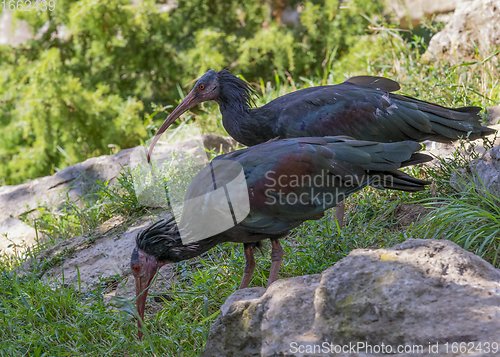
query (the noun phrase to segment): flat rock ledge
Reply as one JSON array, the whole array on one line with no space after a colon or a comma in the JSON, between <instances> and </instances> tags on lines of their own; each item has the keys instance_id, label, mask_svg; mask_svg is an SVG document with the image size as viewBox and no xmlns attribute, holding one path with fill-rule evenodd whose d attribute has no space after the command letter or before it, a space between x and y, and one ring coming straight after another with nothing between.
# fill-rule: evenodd
<instances>
[{"instance_id":1,"label":"flat rock ledge","mask_svg":"<svg viewBox=\"0 0 500 357\"><path fill-rule=\"evenodd\" d=\"M157 214L153 214L134 219L116 216L105 222L94 230L83 235L69 238L49 248L38 253L36 257L24 261L16 270L20 276L35 274L41 281L56 288L62 285L83 293L87 293L105 282L107 286L103 296L111 301L113 297L135 299L135 282L130 267L130 258L135 245L135 239L140 232L159 219L171 217L168 211L164 211ZM171 265L161 270L150 289L150 296L160 295L164 293L174 278ZM151 298L147 305L147 310L158 310L158 307Z\"/></svg>"},{"instance_id":2,"label":"flat rock ledge","mask_svg":"<svg viewBox=\"0 0 500 357\"><path fill-rule=\"evenodd\" d=\"M42 177L19 185L0 187L0 253L15 254L22 254L26 248L35 244L39 238L42 242L46 238L43 234L21 220L22 216L26 215L29 220L37 217L40 207L57 211L68 201L83 205L81 198L85 196L92 201L98 197L91 197L100 187L96 181L107 182L111 185L115 184L124 167L130 164L132 153L138 153L138 147L123 150L113 155L105 155L89 159L83 162L68 167L51 176ZM203 147L209 151L216 153L233 151L238 145L233 139L213 134L205 134L181 141L163 145L157 145L155 152L158 159L170 157L176 151L186 152Z\"/></svg>"},{"instance_id":3,"label":"flat rock ledge","mask_svg":"<svg viewBox=\"0 0 500 357\"><path fill-rule=\"evenodd\" d=\"M364 249L355 250L346 257L320 274L296 277L275 282L267 291L263 288L251 288L237 291L228 298L211 327L209 338L202 357L246 356L365 356L380 355L405 356L500 356L500 271L479 257L464 250L452 242L443 240L409 240L389 249L368 250ZM468 348L466 353L460 351L460 343Z\"/></svg>"}]
</instances>

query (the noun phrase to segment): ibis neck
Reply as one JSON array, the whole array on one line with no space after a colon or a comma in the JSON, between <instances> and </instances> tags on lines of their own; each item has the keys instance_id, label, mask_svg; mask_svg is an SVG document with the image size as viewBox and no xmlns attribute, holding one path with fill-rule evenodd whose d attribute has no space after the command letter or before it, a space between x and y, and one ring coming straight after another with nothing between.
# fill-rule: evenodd
<instances>
[{"instance_id":1,"label":"ibis neck","mask_svg":"<svg viewBox=\"0 0 500 357\"><path fill-rule=\"evenodd\" d=\"M254 92L248 83L232 75L225 71L221 71L219 75L220 91L216 99L222 113L224 129L236 140L244 145L251 146L265 142L276 137L273 128L278 117L277 113L271 113L272 108L268 106L255 109L250 109L253 103L252 96Z\"/></svg>"},{"instance_id":2,"label":"ibis neck","mask_svg":"<svg viewBox=\"0 0 500 357\"><path fill-rule=\"evenodd\" d=\"M271 140L277 136L274 131L275 124L277 116L272 113L268 113L265 107L253 109L248 108L245 104L239 103L228 106L219 103L222 116L223 125L229 135L239 142L247 146L253 146Z\"/></svg>"},{"instance_id":3,"label":"ibis neck","mask_svg":"<svg viewBox=\"0 0 500 357\"><path fill-rule=\"evenodd\" d=\"M156 240L155 245L151 244L143 249L147 253L154 256L159 263L169 262L173 263L178 262L196 257L206 252L218 244L234 240L229 232L225 231L205 239L184 245L179 234L174 237L171 236L167 239L160 239Z\"/></svg>"},{"instance_id":4,"label":"ibis neck","mask_svg":"<svg viewBox=\"0 0 500 357\"><path fill-rule=\"evenodd\" d=\"M209 238L185 245L183 245L181 240L176 241L176 243L181 243L174 246L169 246L168 257L165 259L161 259L164 261L177 262L191 259L200 255L206 252L215 246L219 243L218 236L214 236Z\"/></svg>"}]
</instances>

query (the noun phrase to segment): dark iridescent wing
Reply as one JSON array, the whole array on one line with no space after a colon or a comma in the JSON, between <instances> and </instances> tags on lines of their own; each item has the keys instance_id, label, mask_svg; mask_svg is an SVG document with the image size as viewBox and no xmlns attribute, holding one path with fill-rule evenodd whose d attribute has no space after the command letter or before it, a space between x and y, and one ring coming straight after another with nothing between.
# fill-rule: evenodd
<instances>
[{"instance_id":1,"label":"dark iridescent wing","mask_svg":"<svg viewBox=\"0 0 500 357\"><path fill-rule=\"evenodd\" d=\"M480 125L478 112L482 108L472 107L452 109L389 92L399 89L399 85L394 81L378 77L362 76L352 78L341 84L333 86L324 86L304 89L278 98L269 104L282 108L275 129L275 134L281 138L347 135L357 139L382 142L395 142L407 140L418 141L430 140L448 142L464 137L470 132L472 140L495 131Z\"/></svg>"},{"instance_id":2,"label":"dark iridescent wing","mask_svg":"<svg viewBox=\"0 0 500 357\"><path fill-rule=\"evenodd\" d=\"M281 140L276 142L255 146L238 158L245 170L250 200L251 211L247 219L239 223L247 229L261 232L276 233L292 228L306 220L319 218L324 211L334 206L340 201L370 184L376 183L376 187L382 187L413 191L421 190L426 182L413 179L403 173L394 171L403 166L428 161L431 157L413 153L421 149L420 143L406 142L387 144L328 137ZM392 182L383 182L381 173L390 178Z\"/></svg>"},{"instance_id":3,"label":"dark iridescent wing","mask_svg":"<svg viewBox=\"0 0 500 357\"><path fill-rule=\"evenodd\" d=\"M244 174L246 186L241 188L244 192L229 192L232 211L242 211L237 204L248 197L249 213L239 224L247 230L261 233L280 234L298 225L304 221L321 217L324 211L334 206L343 199L369 185L381 188L390 188L409 191L420 191L427 182L412 178L405 174L396 170L404 166L429 161L429 156L415 153L421 149L421 145L415 142L381 143L358 141L345 137L314 137L281 140L265 143L218 157L198 174L189 185L185 196L186 200L198 197L205 197L197 205L191 206L190 211L183 213L183 218L187 218L188 222L193 222L193 215L197 216L198 221L210 217L216 217L218 211L227 216L223 211L226 201L220 206L220 200L224 200L228 197L220 192L222 187L228 187L235 180L240 168ZM240 195L240 201L233 199ZM219 189L219 196L214 192Z\"/></svg>"}]
</instances>

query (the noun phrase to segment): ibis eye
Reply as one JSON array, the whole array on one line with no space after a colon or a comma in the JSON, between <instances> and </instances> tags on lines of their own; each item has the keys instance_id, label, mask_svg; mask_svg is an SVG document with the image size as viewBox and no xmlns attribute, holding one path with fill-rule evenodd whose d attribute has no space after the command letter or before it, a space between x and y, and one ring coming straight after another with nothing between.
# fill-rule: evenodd
<instances>
[{"instance_id":1,"label":"ibis eye","mask_svg":"<svg viewBox=\"0 0 500 357\"><path fill-rule=\"evenodd\" d=\"M205 89L205 85L204 84L200 84L198 88L201 90L204 90Z\"/></svg>"}]
</instances>

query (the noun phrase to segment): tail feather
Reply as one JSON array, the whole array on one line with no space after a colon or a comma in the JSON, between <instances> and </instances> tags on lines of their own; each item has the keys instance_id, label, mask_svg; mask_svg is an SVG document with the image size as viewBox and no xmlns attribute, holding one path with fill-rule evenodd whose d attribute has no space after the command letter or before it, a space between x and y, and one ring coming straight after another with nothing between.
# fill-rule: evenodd
<instances>
[{"instance_id":1,"label":"tail feather","mask_svg":"<svg viewBox=\"0 0 500 357\"><path fill-rule=\"evenodd\" d=\"M428 162L433 160L433 157L426 154L420 153L415 153L413 154L412 154L411 158L405 161L401 162L401 167L405 167L422 163Z\"/></svg>"},{"instance_id":2,"label":"tail feather","mask_svg":"<svg viewBox=\"0 0 500 357\"><path fill-rule=\"evenodd\" d=\"M392 189L412 192L424 190L426 185L430 184L430 182L412 177L398 170L399 168L431 161L433 157L419 152L422 148L421 144L417 142L409 141L390 143L378 143L363 141L354 141L346 138L343 143L337 143L330 144L335 154L331 159L339 160L360 165L365 171L365 176L362 181L374 187L382 189ZM342 165L338 161L335 165L335 175L341 175ZM363 155L355 152L360 151L371 158L369 163L363 163ZM350 171L346 170L344 175L353 175ZM325 140L330 141L335 138L324 137ZM340 147L336 150L334 149L335 144Z\"/></svg>"},{"instance_id":3,"label":"tail feather","mask_svg":"<svg viewBox=\"0 0 500 357\"><path fill-rule=\"evenodd\" d=\"M413 177L399 170L394 171L381 173L377 174L378 178L372 186L376 188L383 189L390 189L411 192L415 192L424 190L426 185L431 184L431 181L421 180Z\"/></svg>"},{"instance_id":4,"label":"tail feather","mask_svg":"<svg viewBox=\"0 0 500 357\"><path fill-rule=\"evenodd\" d=\"M413 177L399 170L387 171L379 172L375 174L379 179L370 185L377 188L398 190L412 192L420 191L425 189L425 186L430 184L430 181L422 180ZM428 162L433 160L433 157L422 153L417 153L421 148L421 144L413 142L403 142L399 143L384 144L386 148L392 148L403 151L410 149L412 153L410 158L404 161L400 161L399 168L418 164Z\"/></svg>"},{"instance_id":5,"label":"tail feather","mask_svg":"<svg viewBox=\"0 0 500 357\"><path fill-rule=\"evenodd\" d=\"M452 110L460 112L463 112L468 113L472 115L478 115L479 113L482 109L481 107L471 106L468 107L452 108Z\"/></svg>"},{"instance_id":6,"label":"tail feather","mask_svg":"<svg viewBox=\"0 0 500 357\"><path fill-rule=\"evenodd\" d=\"M346 138L344 142L336 142L326 145L334 152L336 160L341 160L359 165L365 170L378 171L389 171L396 170L402 167L430 161L433 159L430 155L416 153L422 149L421 143L411 141L406 141L390 143L378 143L366 141L359 141ZM324 140L331 141L336 137L325 137ZM341 168L337 163L337 170Z\"/></svg>"},{"instance_id":7,"label":"tail feather","mask_svg":"<svg viewBox=\"0 0 500 357\"><path fill-rule=\"evenodd\" d=\"M401 106L411 110L411 120L407 123L424 132L429 132L427 127L423 126L416 116L416 112L420 111L428 116L431 124L432 132L437 135L431 137L431 140L441 142L451 142L459 139L468 137L473 140L495 133L495 130L481 125L481 118L479 114L482 108L473 106L469 107L453 108L446 107L436 104L423 101L403 95L391 94L391 97L396 100ZM406 110L402 110L402 114L406 114Z\"/></svg>"}]
</instances>

